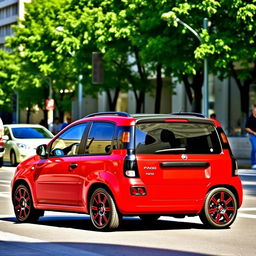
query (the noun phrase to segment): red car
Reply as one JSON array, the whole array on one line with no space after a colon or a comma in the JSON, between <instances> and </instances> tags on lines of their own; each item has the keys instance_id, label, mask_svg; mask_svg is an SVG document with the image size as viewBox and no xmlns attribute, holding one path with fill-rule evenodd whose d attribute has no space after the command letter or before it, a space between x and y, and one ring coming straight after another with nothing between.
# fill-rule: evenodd
<instances>
[{"instance_id":1,"label":"red car","mask_svg":"<svg viewBox=\"0 0 256 256\"><path fill-rule=\"evenodd\" d=\"M89 214L93 225L97 230L116 229L119 225L123 215L138 216L145 221L155 221L161 216L167 216L182 217L199 215L203 223L214 228L225 228L230 226L236 218L237 212L242 203L242 188L238 172L236 161L232 155L227 139L220 125L217 121L192 114L156 115L131 115L121 112L109 112L92 114L83 119L74 122L53 138L49 145L42 145L37 148L37 155L21 163L17 168L12 184L12 197L15 214L19 222L35 221L44 214L45 210L77 212Z\"/></svg>"}]
</instances>

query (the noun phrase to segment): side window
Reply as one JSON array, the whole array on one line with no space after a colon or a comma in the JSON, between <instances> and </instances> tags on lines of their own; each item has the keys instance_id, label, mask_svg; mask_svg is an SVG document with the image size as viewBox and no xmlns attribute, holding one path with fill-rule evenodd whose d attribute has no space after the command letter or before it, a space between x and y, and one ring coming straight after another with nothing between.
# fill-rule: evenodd
<instances>
[{"instance_id":1,"label":"side window","mask_svg":"<svg viewBox=\"0 0 256 256\"><path fill-rule=\"evenodd\" d=\"M112 147L112 141L115 129L115 125L111 123L101 122L94 122L90 130L89 135L87 140L86 151L87 154L107 154L111 153Z\"/></svg>"},{"instance_id":2,"label":"side window","mask_svg":"<svg viewBox=\"0 0 256 256\"><path fill-rule=\"evenodd\" d=\"M60 135L53 143L51 147L50 154L51 156L76 155L78 154L78 152L82 137L86 127L87 127L87 123L84 123L73 126Z\"/></svg>"}]
</instances>

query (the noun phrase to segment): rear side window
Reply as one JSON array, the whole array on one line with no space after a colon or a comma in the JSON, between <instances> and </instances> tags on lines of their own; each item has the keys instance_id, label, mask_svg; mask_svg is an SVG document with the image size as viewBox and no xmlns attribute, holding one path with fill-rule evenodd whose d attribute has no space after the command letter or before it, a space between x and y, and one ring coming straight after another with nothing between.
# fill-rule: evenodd
<instances>
[{"instance_id":1,"label":"rear side window","mask_svg":"<svg viewBox=\"0 0 256 256\"><path fill-rule=\"evenodd\" d=\"M137 154L177 154L181 153L192 154L217 154L221 153L220 141L216 131L215 127L209 124L195 123L187 123L172 122L168 123L147 123L137 124L136 129L136 142L135 140Z\"/></svg>"},{"instance_id":2,"label":"rear side window","mask_svg":"<svg viewBox=\"0 0 256 256\"><path fill-rule=\"evenodd\" d=\"M86 146L86 153L89 154L107 154L111 153L112 147L112 141L115 130L115 125L111 123L103 122L94 122L92 126L89 133Z\"/></svg>"}]
</instances>

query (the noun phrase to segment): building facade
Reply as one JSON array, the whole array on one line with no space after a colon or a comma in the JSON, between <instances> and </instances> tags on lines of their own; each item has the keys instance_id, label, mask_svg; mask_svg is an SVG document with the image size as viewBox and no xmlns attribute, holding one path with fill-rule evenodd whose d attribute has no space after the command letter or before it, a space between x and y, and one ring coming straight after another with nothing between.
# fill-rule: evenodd
<instances>
[{"instance_id":1,"label":"building facade","mask_svg":"<svg viewBox=\"0 0 256 256\"><path fill-rule=\"evenodd\" d=\"M23 18L24 16L24 3L32 1L30 0L0 0L0 48L6 50L5 43L5 38L13 34L12 25L17 24L18 20Z\"/></svg>"}]
</instances>

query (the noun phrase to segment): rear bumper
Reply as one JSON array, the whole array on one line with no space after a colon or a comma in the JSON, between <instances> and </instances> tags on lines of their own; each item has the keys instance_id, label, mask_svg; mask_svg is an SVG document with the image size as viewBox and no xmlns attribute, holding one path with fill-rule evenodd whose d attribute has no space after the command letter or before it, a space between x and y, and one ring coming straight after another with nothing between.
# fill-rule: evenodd
<instances>
[{"instance_id":1,"label":"rear bumper","mask_svg":"<svg viewBox=\"0 0 256 256\"><path fill-rule=\"evenodd\" d=\"M165 215L184 214L188 215L191 214L195 214L199 213L202 207L204 199L197 200L190 198L178 199L169 197L164 191L157 196L153 191L156 187L151 188L151 186L147 186L139 179L131 179L126 185L119 188L121 190L115 195L115 199L118 208L121 214L126 215L156 214ZM131 195L131 186L138 186L145 187L146 191L146 195Z\"/></svg>"},{"instance_id":2,"label":"rear bumper","mask_svg":"<svg viewBox=\"0 0 256 256\"><path fill-rule=\"evenodd\" d=\"M183 195L179 198L173 198L166 195L164 187L160 186L163 190L163 194L158 194L158 196L152 196L152 193L150 193L150 186L146 186L140 179L135 179L131 181L124 187L120 188L120 192L115 195L116 202L119 210L121 214L128 215L153 214L167 215L182 214L187 215L200 213L204 204L205 198L209 190L213 189L215 187L226 187L233 191L237 198L238 208L240 208L242 204L243 200L243 190L240 178L237 176L229 179L229 182L222 184L209 184L208 188L202 188L202 193L200 197L196 199L191 197L191 199L187 193ZM147 189L147 194L143 196L132 196L130 190L131 186L143 186Z\"/></svg>"}]
</instances>

